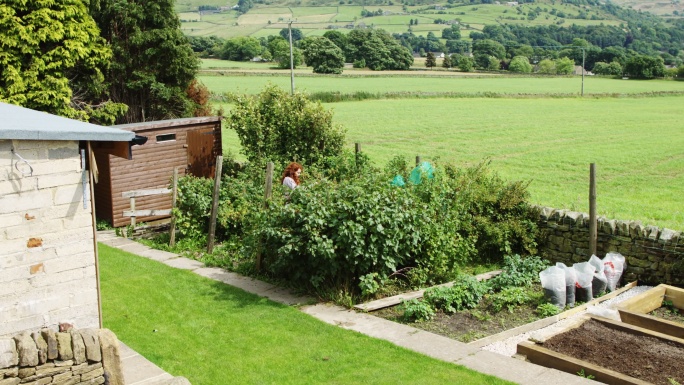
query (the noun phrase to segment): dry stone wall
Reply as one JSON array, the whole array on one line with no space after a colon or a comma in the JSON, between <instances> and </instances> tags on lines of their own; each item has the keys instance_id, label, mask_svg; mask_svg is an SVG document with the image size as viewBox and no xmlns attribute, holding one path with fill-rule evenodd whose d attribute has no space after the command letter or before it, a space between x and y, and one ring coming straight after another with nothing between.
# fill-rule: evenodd
<instances>
[{"instance_id":1,"label":"dry stone wall","mask_svg":"<svg viewBox=\"0 0 684 385\"><path fill-rule=\"evenodd\" d=\"M16 335L12 338L0 339L0 385L16 385L20 384L31 385L78 385L93 384L124 385L124 380L119 350L119 344L115 335L107 329L73 329L59 333L49 328L31 333L27 331Z\"/></svg>"},{"instance_id":2,"label":"dry stone wall","mask_svg":"<svg viewBox=\"0 0 684 385\"><path fill-rule=\"evenodd\" d=\"M600 216L597 220L597 256L602 257L613 250L625 256L627 264L622 280L627 283L638 279L641 283L655 284L664 283L674 285L684 285L684 240L680 241L681 233L670 229L644 225L639 221L612 220ZM540 213L538 224L540 231L538 242L540 255L553 262L562 262L568 265L578 262L588 261L591 255L589 251L589 214L566 210L559 210L547 207L539 207Z\"/></svg>"}]
</instances>

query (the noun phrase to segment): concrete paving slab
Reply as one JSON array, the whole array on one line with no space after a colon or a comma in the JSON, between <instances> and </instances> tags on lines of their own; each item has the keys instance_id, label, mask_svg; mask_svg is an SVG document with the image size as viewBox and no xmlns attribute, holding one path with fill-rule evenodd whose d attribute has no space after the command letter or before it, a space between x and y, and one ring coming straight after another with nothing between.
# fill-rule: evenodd
<instances>
[{"instance_id":1,"label":"concrete paving slab","mask_svg":"<svg viewBox=\"0 0 684 385\"><path fill-rule=\"evenodd\" d=\"M127 252L139 255L151 249L149 247L139 243L135 242L131 244L124 244L116 247Z\"/></svg>"},{"instance_id":2,"label":"concrete paving slab","mask_svg":"<svg viewBox=\"0 0 684 385\"><path fill-rule=\"evenodd\" d=\"M105 240L109 240L114 239L118 237L116 234L115 230L100 230L102 231L97 231L97 238L98 242Z\"/></svg>"},{"instance_id":3,"label":"concrete paving slab","mask_svg":"<svg viewBox=\"0 0 684 385\"><path fill-rule=\"evenodd\" d=\"M488 374L524 385L533 385L542 384L546 385L583 384L590 384L595 382L578 376L556 370L543 367L528 362L487 351L479 350L477 353L466 357L456 362L457 363L479 372Z\"/></svg>"},{"instance_id":4,"label":"concrete paving slab","mask_svg":"<svg viewBox=\"0 0 684 385\"><path fill-rule=\"evenodd\" d=\"M315 299L310 297L294 295L288 290L268 283L234 273L218 268L208 268L204 267L195 270L194 272L199 275L222 282L224 283L267 298L273 301L289 305L298 305L315 303Z\"/></svg>"},{"instance_id":5,"label":"concrete paving slab","mask_svg":"<svg viewBox=\"0 0 684 385\"><path fill-rule=\"evenodd\" d=\"M155 383L160 384L173 378L173 376L158 367L147 359L120 342L120 352L125 384L130 385L151 385Z\"/></svg>"},{"instance_id":6,"label":"concrete paving slab","mask_svg":"<svg viewBox=\"0 0 684 385\"><path fill-rule=\"evenodd\" d=\"M204 267L204 264L201 262L182 257L177 258L164 260L163 263L169 266L174 267L179 269L190 270L195 270Z\"/></svg>"},{"instance_id":7,"label":"concrete paving slab","mask_svg":"<svg viewBox=\"0 0 684 385\"><path fill-rule=\"evenodd\" d=\"M139 254L140 255L147 258L162 262L166 261L170 259L174 259L180 257L177 254L165 251L148 248L148 250L144 251Z\"/></svg>"},{"instance_id":8,"label":"concrete paving slab","mask_svg":"<svg viewBox=\"0 0 684 385\"><path fill-rule=\"evenodd\" d=\"M138 243L134 241L127 238L119 237L111 239L105 240L100 241L100 242L112 247L119 247L123 245L138 244Z\"/></svg>"}]
</instances>

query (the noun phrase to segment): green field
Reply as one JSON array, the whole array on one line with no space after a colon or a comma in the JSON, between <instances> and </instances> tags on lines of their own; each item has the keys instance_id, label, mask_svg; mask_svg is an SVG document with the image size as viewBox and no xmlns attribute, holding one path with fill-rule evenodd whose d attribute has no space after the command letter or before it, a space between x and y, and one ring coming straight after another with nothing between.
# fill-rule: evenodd
<instances>
[{"instance_id":1,"label":"green field","mask_svg":"<svg viewBox=\"0 0 684 385\"><path fill-rule=\"evenodd\" d=\"M418 155L426 159L470 165L489 158L495 170L508 179L530 181L531 201L536 204L587 212L589 163L595 163L597 168L598 213L611 219L640 220L645 223L684 231L684 154L681 150L684 146L684 96L628 97L629 93L673 90L684 91L684 82L664 81L634 81L588 78L585 85L587 92L623 94L618 97L551 98L547 97L505 98L410 98L373 100L327 104L334 112L334 121L347 129L347 148L352 149L356 141L379 167L396 155L412 159ZM403 77L315 78L296 78L298 90L352 92L359 89L370 92L433 91L520 93L579 93L580 78L416 78ZM289 77L206 77L202 79L215 92L238 90L258 92L260 86L270 81L289 89ZM234 132L225 132L224 149L238 154L239 143Z\"/></svg>"},{"instance_id":2,"label":"green field","mask_svg":"<svg viewBox=\"0 0 684 385\"><path fill-rule=\"evenodd\" d=\"M465 4L442 10L435 9L436 5L445 5L445 3L436 1L429 5L397 5L390 1L377 1L372 5L362 2L303 1L291 2L284 0L274 0L267 3L257 4L245 14L239 14L234 9L211 14L206 12L200 17L198 10L199 5L227 5L197 0L187 0L176 4L176 9L181 17L183 33L192 36L208 36L213 35L223 38L242 36L264 37L277 34L277 30L287 26L287 20L293 20L292 27L301 29L306 36L321 35L332 25L344 32L348 31L345 27L349 24L387 30L392 33L400 33L409 32L409 19L419 20L419 24L411 26L412 32L417 35L425 36L432 31L437 37L441 37L441 31L448 26L434 23L435 19L458 21L462 25L464 39L469 39L468 33L473 30L481 30L486 24L524 24L529 26L560 24L566 26L574 24L581 25L619 25L621 21L595 7L585 8L570 4L561 4L553 0L539 0L530 4L522 4L518 7L512 7L501 4ZM381 16L362 17L360 12L364 9L373 12L380 10L385 14ZM541 9L535 20L527 20L526 13L537 8ZM580 11L585 12L590 16L595 16L597 20L572 18L578 15ZM567 18L563 19L551 14L553 10L565 12Z\"/></svg>"},{"instance_id":3,"label":"green field","mask_svg":"<svg viewBox=\"0 0 684 385\"><path fill-rule=\"evenodd\" d=\"M297 76L311 74L311 69L302 69L295 76L295 86L297 90L308 93L319 92L330 92L351 93L361 91L373 93L401 92L442 93L448 92L459 93L483 93L487 92L503 94L580 94L582 87L582 76L562 77L473 77L461 76L456 71L452 77L430 76L430 71L422 71L400 76L390 76L380 73L370 76L353 76L358 73L368 73L344 70L344 76ZM599 94L629 94L653 92L684 92L684 83L668 80L637 81L619 80L606 78L584 76L584 95ZM257 93L269 82L289 90L290 86L290 75L289 70L270 71L270 75L258 76L200 76L200 80L213 92L218 93L228 92ZM268 65L260 64L262 69L268 70Z\"/></svg>"}]
</instances>

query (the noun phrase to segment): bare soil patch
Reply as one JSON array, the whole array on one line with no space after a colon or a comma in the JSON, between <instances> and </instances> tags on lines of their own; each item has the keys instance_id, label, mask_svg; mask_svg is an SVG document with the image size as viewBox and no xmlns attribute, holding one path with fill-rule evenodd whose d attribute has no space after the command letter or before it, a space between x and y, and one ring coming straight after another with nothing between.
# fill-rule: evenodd
<instances>
[{"instance_id":1,"label":"bare soil patch","mask_svg":"<svg viewBox=\"0 0 684 385\"><path fill-rule=\"evenodd\" d=\"M484 298L476 308L457 312L452 314L446 314L439 310L433 319L427 321L408 323L403 320L403 312L400 306L382 309L372 313L373 315L394 321L407 324L413 327L437 334L463 342L470 342L541 319L536 312L536 305L524 305L516 306L510 313L507 309L497 312L492 311L490 301ZM541 286L539 290L541 296Z\"/></svg>"},{"instance_id":2,"label":"bare soil patch","mask_svg":"<svg viewBox=\"0 0 684 385\"><path fill-rule=\"evenodd\" d=\"M684 356L684 346L670 341L666 341L653 337L641 336L610 328L595 320L589 320L577 328L555 336L542 343L545 348L619 372L629 376L656 384L671 385L670 379L680 382L684 382L684 366L681 361Z\"/></svg>"},{"instance_id":3,"label":"bare soil patch","mask_svg":"<svg viewBox=\"0 0 684 385\"><path fill-rule=\"evenodd\" d=\"M684 324L684 316L680 309L674 308L669 308L664 306L652 311L649 315L661 318L666 320Z\"/></svg>"}]
</instances>

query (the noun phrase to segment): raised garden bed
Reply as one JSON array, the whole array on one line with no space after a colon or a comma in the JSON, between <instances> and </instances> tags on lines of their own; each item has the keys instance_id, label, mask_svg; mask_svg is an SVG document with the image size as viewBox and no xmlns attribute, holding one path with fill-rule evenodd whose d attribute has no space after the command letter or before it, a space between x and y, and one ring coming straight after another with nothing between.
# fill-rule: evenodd
<instances>
[{"instance_id":1,"label":"raised garden bed","mask_svg":"<svg viewBox=\"0 0 684 385\"><path fill-rule=\"evenodd\" d=\"M505 309L498 312L493 312L490 307L491 303L486 300L481 301L476 308L448 314L440 311L430 320L409 324L413 327L441 335L476 346L481 347L512 336L544 327L584 311L588 307L610 299L635 286L637 282L633 282L620 289L584 304L579 305L574 308L550 317L543 317L536 313L536 306L528 304L517 306L509 312ZM356 306L356 308L368 311L374 310L373 315L398 322L403 323L403 312L400 307L390 307L404 299L421 298L423 291L419 291ZM499 273L493 272L475 277L480 280L489 278ZM539 285L535 291L541 298L542 290Z\"/></svg>"},{"instance_id":2,"label":"raised garden bed","mask_svg":"<svg viewBox=\"0 0 684 385\"><path fill-rule=\"evenodd\" d=\"M635 326L599 317L591 317L579 326L555 335L539 345L526 341L518 344L518 353L525 356L533 363L572 373L582 373L604 383L613 384L657 384L670 385L677 381L681 383L684 379L684 366L681 362L684 352L684 340L676 338Z\"/></svg>"},{"instance_id":3,"label":"raised garden bed","mask_svg":"<svg viewBox=\"0 0 684 385\"><path fill-rule=\"evenodd\" d=\"M679 338L684 338L684 316L682 316L682 310L684 307L684 289L677 288L672 286L662 284L622 303L617 307L622 321L634 325L663 333ZM668 305L663 306L664 303Z\"/></svg>"}]
</instances>

